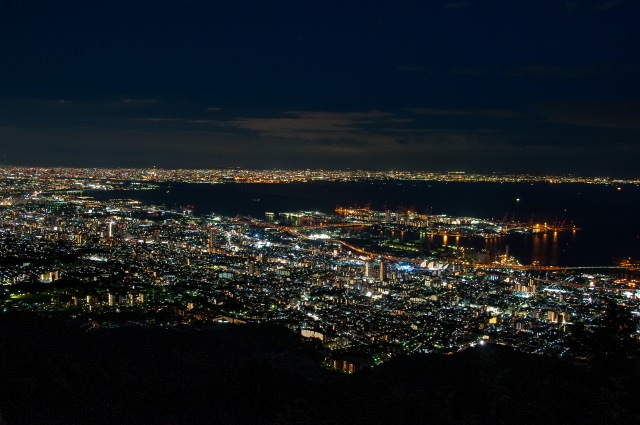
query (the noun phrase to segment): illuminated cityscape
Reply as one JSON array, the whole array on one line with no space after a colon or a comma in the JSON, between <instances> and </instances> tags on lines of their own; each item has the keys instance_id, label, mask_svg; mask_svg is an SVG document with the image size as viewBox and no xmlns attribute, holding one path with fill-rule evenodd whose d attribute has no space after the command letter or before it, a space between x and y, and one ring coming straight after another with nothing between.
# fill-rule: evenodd
<instances>
[{"instance_id":1,"label":"illuminated cityscape","mask_svg":"<svg viewBox=\"0 0 640 425\"><path fill-rule=\"evenodd\" d=\"M640 172L640 59L639 2L630 0L496 1L491 0L258 2L189 0L132 1L16 0L2 2L0 89L0 425L279 425L640 424Z\"/></svg>"},{"instance_id":2,"label":"illuminated cityscape","mask_svg":"<svg viewBox=\"0 0 640 425\"><path fill-rule=\"evenodd\" d=\"M533 217L526 212L538 203L512 197L514 193L565 194L602 194L604 201L636 198L638 181L604 178L446 173L300 171L110 169L3 167L0 182L0 321L12 347L4 373L20 395L20 378L36 376L19 366L40 367L52 354L60 365L73 363L90 375L98 365L107 365L98 379L121 407L138 398L120 390L119 381L135 375L141 392L161 400L166 388L152 383L181 369L190 382L227 373L224 387L204 383L202 389L171 387L170 394L186 407L198 391L225 400L224 388L254 392L258 380L271 378L275 393L302 400L322 419L327 415L318 402L325 391L343 395L352 385L361 385L359 422L371 420L368 408L378 395L374 375L425 355L431 365L443 356L454 361L428 376L442 385L466 363L473 373L509 365L522 376L545 374L543 366L532 366L538 357L555 361L569 375L559 384L570 387L583 375L577 367L594 367L605 372L620 364L612 379L632 380L634 375L624 375L638 354L640 294L640 265L635 257L561 257L575 240L589 241L589 233L608 235L608 225L585 219L575 224L569 215ZM436 193L441 189L449 201L457 200L459 191L474 187L479 198L462 197L463 206L505 186L504 207L521 209L495 218L442 214L423 202L419 208L398 205L387 207L336 205L333 210L292 210L287 207L342 187L348 199L364 188L384 200L389 194ZM185 190L197 202L211 195L207 188L218 188L213 206L264 212L261 217L239 214L227 216L190 204L170 203ZM76 409L92 412L101 397L92 395L95 385L83 380L67 388L86 388L86 396L77 396ZM393 415L412 423L426 394L420 389L404 401L402 412ZM271 400L273 414L287 414L287 422L297 422L302 410L259 393L252 400ZM498 403L483 391L487 381L465 378L457 388L471 388L478 405ZM135 410L137 423L180 409L171 404L154 402L154 412ZM419 365L382 380L414 389L407 374L422 373ZM229 415L255 421L259 413L228 413L224 406L213 405L209 414L224 419ZM630 217L628 238L615 252L635 252L635 222ZM436 408L443 396L435 394L432 409L447 421L460 415ZM275 196L266 188L282 188L280 193L309 192L300 199ZM56 383L57 368L46 368L36 375ZM56 404L68 401L64 393L38 395ZM313 381L313 392L300 396L298 382ZM604 241L584 246L593 251L611 252ZM361 384L336 381L341 375L366 380ZM27 347L52 339L42 352ZM510 373L495 371L500 380L512 380ZM593 393L575 392L587 404ZM234 399L225 401L226 406L247 405ZM128 360L115 371L110 363ZM195 415L207 408L205 402L194 409ZM611 384L603 383L600 391L611 391ZM533 401L540 384L531 386ZM205 372L211 360L217 371ZM469 403L463 394L456 403ZM231 337L223 349L217 344ZM179 423L191 415L183 411ZM575 265L570 258L584 259Z\"/></svg>"},{"instance_id":3,"label":"illuminated cityscape","mask_svg":"<svg viewBox=\"0 0 640 425\"><path fill-rule=\"evenodd\" d=\"M135 326L173 328L200 327L216 323L276 323L316 342L324 354L324 365L351 373L396 357L416 353L452 353L489 342L507 345L529 353L587 359L594 354L587 345L575 344L576 329L593 333L611 300L637 315L639 305L638 266L632 262L575 267L522 264L507 252L490 252L459 245L460 238L499 239L509 235L559 234L578 230L574 225L525 222L428 214L411 211L377 211L367 208L338 207L335 212L267 212L263 219L194 214L189 206L174 208L144 204L134 198L138 190L157 188L158 183L177 176L189 183L215 174L215 182L231 184L239 180L264 183L265 172L245 170L202 171L49 169L4 167L0 253L4 264L0 275L2 311L54 312L79 319L87 329ZM279 183L319 178L342 180L367 178L392 179L395 174L286 171L268 174ZM100 201L91 196L93 192L125 188L132 198ZM631 181L540 177L542 181L612 184L635 184ZM465 174L429 174L431 179L457 179ZM514 182L531 181L532 176L505 176ZM405 233L416 233L417 239L404 239ZM474 181L495 178L478 174ZM630 337L639 338L637 329Z\"/></svg>"},{"instance_id":4,"label":"illuminated cityscape","mask_svg":"<svg viewBox=\"0 0 640 425\"><path fill-rule=\"evenodd\" d=\"M0 171L4 193L13 188L15 183L26 184L20 190L29 189L29 183L34 191L55 190L113 189L122 187L123 183L132 184L127 189L142 189L152 187L143 183L176 182L209 184L230 183L287 183L321 181L342 182L376 180L393 180L476 183L481 182L513 183L520 182L569 183L602 184L606 185L619 184L640 184L640 179L634 178L591 177L568 175L541 175L494 173L437 172L344 170L258 170L234 168L226 169L170 169L150 168L144 169L110 168L55 168L33 167L1 166Z\"/></svg>"}]
</instances>

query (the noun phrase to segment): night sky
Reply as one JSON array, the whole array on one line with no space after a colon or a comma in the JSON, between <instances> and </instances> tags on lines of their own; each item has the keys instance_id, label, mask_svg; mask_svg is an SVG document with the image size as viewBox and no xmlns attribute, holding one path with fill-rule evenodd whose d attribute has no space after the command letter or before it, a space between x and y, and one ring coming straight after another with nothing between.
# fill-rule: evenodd
<instances>
[{"instance_id":1,"label":"night sky","mask_svg":"<svg viewBox=\"0 0 640 425\"><path fill-rule=\"evenodd\" d=\"M51 1L3 0L0 11L0 165L196 168L232 167L271 168L346 168L492 171L637 176L640 151L640 2L634 0L518 1L238 1Z\"/></svg>"}]
</instances>

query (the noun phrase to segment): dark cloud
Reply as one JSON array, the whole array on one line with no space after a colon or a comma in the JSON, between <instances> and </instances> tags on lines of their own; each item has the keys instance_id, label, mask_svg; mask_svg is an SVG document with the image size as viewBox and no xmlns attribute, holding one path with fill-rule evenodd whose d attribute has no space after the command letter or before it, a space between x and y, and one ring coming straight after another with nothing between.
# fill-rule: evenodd
<instances>
[{"instance_id":1,"label":"dark cloud","mask_svg":"<svg viewBox=\"0 0 640 425\"><path fill-rule=\"evenodd\" d=\"M337 138L341 138L346 134L361 133L367 126L384 122L395 118L394 114L381 111L349 112L303 111L284 112L283 116L272 118L239 118L229 123L233 126L272 136L315 139L320 138L326 138L332 135Z\"/></svg>"},{"instance_id":2,"label":"dark cloud","mask_svg":"<svg viewBox=\"0 0 640 425\"><path fill-rule=\"evenodd\" d=\"M154 104L158 103L158 100L154 99L142 99L128 98L124 98L118 100L119 103L127 105L145 105Z\"/></svg>"},{"instance_id":3,"label":"dark cloud","mask_svg":"<svg viewBox=\"0 0 640 425\"><path fill-rule=\"evenodd\" d=\"M618 8L623 2L619 0L611 0L609 1L565 1L565 7L567 11L574 12L580 9L589 9L594 10L600 12L608 12Z\"/></svg>"},{"instance_id":4,"label":"dark cloud","mask_svg":"<svg viewBox=\"0 0 640 425\"><path fill-rule=\"evenodd\" d=\"M640 94L640 33L637 28L638 1L572 0L558 2L518 1L367 2L357 7L341 2L258 2L247 8L245 2L136 2L115 0L108 2L75 2L66 7L48 1L11 1L4 7L0 38L4 66L0 72L0 153L18 163L47 163L120 165L209 166L241 165L310 167L505 168L521 169L557 166L559 170L592 166L602 171L637 170L630 158L640 158L637 105ZM615 154L625 155L616 162L604 163Z\"/></svg>"},{"instance_id":5,"label":"dark cloud","mask_svg":"<svg viewBox=\"0 0 640 425\"><path fill-rule=\"evenodd\" d=\"M411 137L396 138L395 142L399 145L407 147L411 147L415 150L426 150L428 151L437 150L441 152L446 151L459 151L463 149L477 148L479 141L475 135L456 132L434 132L431 134L414 135Z\"/></svg>"},{"instance_id":6,"label":"dark cloud","mask_svg":"<svg viewBox=\"0 0 640 425\"><path fill-rule=\"evenodd\" d=\"M582 78L605 77L610 77L627 72L632 71L632 67L628 66L622 67L616 67L607 65L595 66L573 67L550 65L521 65L508 68L505 72L505 76L514 77L556 78Z\"/></svg>"},{"instance_id":7,"label":"dark cloud","mask_svg":"<svg viewBox=\"0 0 640 425\"><path fill-rule=\"evenodd\" d=\"M404 64L405 65L399 65L397 66L397 70L405 72L428 74L433 75L437 73L437 69L433 67L424 66L420 66Z\"/></svg>"},{"instance_id":8,"label":"dark cloud","mask_svg":"<svg viewBox=\"0 0 640 425\"><path fill-rule=\"evenodd\" d=\"M541 110L544 119L550 122L574 125L578 126L597 127L615 129L640 129L640 102L633 101L629 102L623 102L580 100L575 100L571 101L560 101L544 105Z\"/></svg>"},{"instance_id":9,"label":"dark cloud","mask_svg":"<svg viewBox=\"0 0 640 425\"><path fill-rule=\"evenodd\" d=\"M565 7L568 11L572 12L576 11L579 5L580 4L576 1L568 1L566 2L565 3Z\"/></svg>"},{"instance_id":10,"label":"dark cloud","mask_svg":"<svg viewBox=\"0 0 640 425\"><path fill-rule=\"evenodd\" d=\"M347 138L337 139L317 138L311 142L312 145L325 146L337 147L344 148L366 148L370 145L362 140L351 139Z\"/></svg>"},{"instance_id":11,"label":"dark cloud","mask_svg":"<svg viewBox=\"0 0 640 425\"><path fill-rule=\"evenodd\" d=\"M605 12L612 10L616 8L620 5L621 1L612 0L610 1L602 2L598 2L592 6L596 9L600 11Z\"/></svg>"},{"instance_id":12,"label":"dark cloud","mask_svg":"<svg viewBox=\"0 0 640 425\"><path fill-rule=\"evenodd\" d=\"M137 119L141 121L156 122L188 122L191 121L183 118L165 118L155 117L151 117L149 118L139 118Z\"/></svg>"},{"instance_id":13,"label":"dark cloud","mask_svg":"<svg viewBox=\"0 0 640 425\"><path fill-rule=\"evenodd\" d=\"M470 67L466 68L458 68L451 70L454 75L475 77L487 75L491 72L488 68L482 67Z\"/></svg>"},{"instance_id":14,"label":"dark cloud","mask_svg":"<svg viewBox=\"0 0 640 425\"><path fill-rule=\"evenodd\" d=\"M469 1L453 1L445 3L445 7L451 9L467 9L471 7L473 2Z\"/></svg>"},{"instance_id":15,"label":"dark cloud","mask_svg":"<svg viewBox=\"0 0 640 425\"><path fill-rule=\"evenodd\" d=\"M461 117L468 116L474 116L494 118L512 118L520 116L520 114L514 111L501 109L442 109L420 108L412 108L407 110L415 114L438 116L457 116Z\"/></svg>"}]
</instances>

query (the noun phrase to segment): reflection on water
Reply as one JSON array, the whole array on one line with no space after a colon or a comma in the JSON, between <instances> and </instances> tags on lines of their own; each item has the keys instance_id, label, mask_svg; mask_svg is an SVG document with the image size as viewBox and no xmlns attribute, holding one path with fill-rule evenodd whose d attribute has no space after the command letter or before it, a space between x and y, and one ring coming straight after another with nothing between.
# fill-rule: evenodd
<instances>
[{"instance_id":1,"label":"reflection on water","mask_svg":"<svg viewBox=\"0 0 640 425\"><path fill-rule=\"evenodd\" d=\"M553 238L550 244L550 248L549 263L547 264L542 264L545 265L554 265L552 266L558 265L558 235L556 231L555 233L554 231Z\"/></svg>"},{"instance_id":2,"label":"reflection on water","mask_svg":"<svg viewBox=\"0 0 640 425\"><path fill-rule=\"evenodd\" d=\"M189 204L196 205L195 215L215 213L227 216L248 215L261 219L267 211L278 213L304 210L331 213L337 205L347 206L371 204L374 209L394 208L401 204L415 205L417 211L483 218L501 217L507 212L520 220L528 220L533 216L536 222L562 220L573 221L582 229L575 232L562 232L555 235L515 235L493 240L459 238L459 246L485 249L494 255L504 253L509 244L509 254L525 265L537 260L544 265L612 265L616 258L640 258L640 222L637 218L637 212L640 207L640 185L619 191L607 185L515 183L511 184L477 183L416 182L401 191L386 182L368 182L324 182L274 185L256 184L227 184L209 185L182 183L171 183L171 191L167 184L157 190L137 191L98 191L90 194L98 199L115 198L130 198L171 208ZM393 239L421 242L425 248L443 246L443 236L433 236L407 230L403 235L398 228ZM389 236L375 231L370 237ZM450 247L454 242L452 235L446 242ZM514 205L515 198L522 200ZM611 231L613 225L616 229L615 233Z\"/></svg>"},{"instance_id":3,"label":"reflection on water","mask_svg":"<svg viewBox=\"0 0 640 425\"><path fill-rule=\"evenodd\" d=\"M570 233L566 232L555 232L552 234L512 235L501 238L486 239L484 240L465 239L462 245L479 249L485 249L493 259L498 255L507 251L518 260L522 264L559 265L571 265L572 263L570 256L566 256L567 250L565 249L575 243L576 237L575 232Z\"/></svg>"},{"instance_id":4,"label":"reflection on water","mask_svg":"<svg viewBox=\"0 0 640 425\"><path fill-rule=\"evenodd\" d=\"M478 251L484 250L492 261L507 252L521 263L526 265L536 263L540 265L551 265L556 266L577 265L581 264L580 258L576 258L575 254L572 249L579 239L577 231L565 232L542 233L527 235L511 235L499 238L474 238L446 235L429 234L423 231L395 230L386 232L380 232L380 234L404 242L415 241L419 242L427 247L436 248L440 246L454 246L468 248L473 248Z\"/></svg>"},{"instance_id":5,"label":"reflection on water","mask_svg":"<svg viewBox=\"0 0 640 425\"><path fill-rule=\"evenodd\" d=\"M543 244L542 240L545 235L541 235L537 234L532 237L532 248L531 253L532 263L536 261L542 265L547 265L546 252L543 248Z\"/></svg>"}]
</instances>

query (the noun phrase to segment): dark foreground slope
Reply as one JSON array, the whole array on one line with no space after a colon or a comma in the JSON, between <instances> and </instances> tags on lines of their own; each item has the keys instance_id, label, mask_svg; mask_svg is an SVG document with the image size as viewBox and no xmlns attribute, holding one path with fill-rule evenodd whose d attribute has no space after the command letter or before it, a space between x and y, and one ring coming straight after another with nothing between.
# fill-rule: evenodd
<instances>
[{"instance_id":1,"label":"dark foreground slope","mask_svg":"<svg viewBox=\"0 0 640 425\"><path fill-rule=\"evenodd\" d=\"M203 331L176 331L124 328L112 330L80 331L64 322L27 315L0 315L0 411L3 424L318 424L461 423L496 424L527 423L639 423L637 375L624 369L613 372L515 352L505 347L487 346L449 356L418 356L401 359L348 377L320 369L318 358L294 335L283 329L271 326L224 326Z\"/></svg>"}]
</instances>

